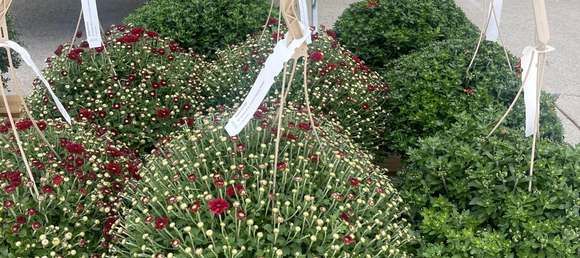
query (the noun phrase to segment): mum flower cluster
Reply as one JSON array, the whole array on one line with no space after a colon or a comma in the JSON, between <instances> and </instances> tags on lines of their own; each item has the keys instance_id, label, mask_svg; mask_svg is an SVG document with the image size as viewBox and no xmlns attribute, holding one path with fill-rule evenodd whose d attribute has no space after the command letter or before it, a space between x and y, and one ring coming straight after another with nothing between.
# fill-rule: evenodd
<instances>
[{"instance_id":1,"label":"mum flower cluster","mask_svg":"<svg viewBox=\"0 0 580 258\"><path fill-rule=\"evenodd\" d=\"M47 59L48 66L43 70L43 74L69 113L80 121L85 120L98 124L101 132L109 131L115 139L121 140L133 148L143 149L153 144L180 124L190 124L192 115L199 106L195 98L196 81L197 77L193 71L197 61L197 55L189 53L172 40L159 38L158 33L129 25L120 25L106 31L103 46L92 49L88 48L88 44L85 40L79 45L64 44L58 47L53 56ZM60 116L53 101L39 80L34 80L33 92L27 102L34 107L34 117L45 118L55 118Z\"/></svg>"},{"instance_id":2,"label":"mum flower cluster","mask_svg":"<svg viewBox=\"0 0 580 258\"><path fill-rule=\"evenodd\" d=\"M338 119L346 128L350 130L356 142L362 145L364 149L374 153L378 153L386 132L385 125L387 118L387 113L384 108L389 87L377 73L373 71L359 58L341 46L333 32L321 26L319 33L312 35L312 44L309 44L307 70L307 78L309 98L315 113L325 112L329 117ZM249 36L243 44L231 47L231 49L217 52L218 60L198 72L200 78L201 92L208 106L226 105L230 106L243 100L253 85L266 60L272 53L279 36L276 22L267 26L265 34L273 37L260 39L260 32ZM295 64L289 61L286 77L290 78L291 68L296 64L296 71L293 78L288 100L301 104L305 103L303 87L304 81L304 66L302 60ZM269 94L274 97L279 97L282 81L282 73L275 78L275 82ZM281 29L286 30L285 25Z\"/></svg>"},{"instance_id":3,"label":"mum flower cluster","mask_svg":"<svg viewBox=\"0 0 580 258\"><path fill-rule=\"evenodd\" d=\"M317 116L316 129L322 144L317 143L305 110L291 105L285 110L282 121L279 160L275 163L276 108L271 101L260 108L261 116L253 118L248 125L238 136L230 137L223 128L232 114L231 109L212 110L206 115L197 114L194 126L172 136L152 152L150 161L143 167L141 184L126 191L132 207L127 209L117 231L128 236L113 248L121 258L132 254L145 257L186 257L194 255L205 257L333 257L403 257L407 254L399 248L413 238L408 229L409 225L400 215L405 209L400 197L382 170L374 166L369 159L342 129L341 124Z\"/></svg>"},{"instance_id":4,"label":"mum flower cluster","mask_svg":"<svg viewBox=\"0 0 580 258\"><path fill-rule=\"evenodd\" d=\"M87 126L86 131L80 126L69 127L67 123L55 120L41 121L38 125L49 142L54 144L54 152L46 145L32 125L32 121L26 120L17 123L20 138L29 163L34 181L30 179L22 159L22 154L17 145L15 137L6 125L0 125L0 140L3 144L0 149L0 252L2 257L7 257L6 252L18 257L101 257L115 237L109 232L118 219L118 210L122 203L118 197L123 191L129 179L137 180L139 176L137 172L140 165L127 147L111 139L108 135L95 136L93 132L99 130L98 126Z\"/></svg>"}]
</instances>

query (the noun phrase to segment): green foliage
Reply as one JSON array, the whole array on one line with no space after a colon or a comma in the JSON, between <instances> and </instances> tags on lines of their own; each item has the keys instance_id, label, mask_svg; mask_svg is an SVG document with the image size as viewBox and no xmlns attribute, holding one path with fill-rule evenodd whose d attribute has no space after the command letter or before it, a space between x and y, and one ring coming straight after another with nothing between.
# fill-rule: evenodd
<instances>
[{"instance_id":1,"label":"green foliage","mask_svg":"<svg viewBox=\"0 0 580 258\"><path fill-rule=\"evenodd\" d=\"M418 52L400 58L389 63L384 74L385 79L390 86L389 105L385 107L391 116L387 122L387 145L392 153L404 153L407 148L416 146L418 137L432 136L437 132L447 130L456 120L455 115L464 111L476 113L490 104L499 107L498 112L504 112L514 99L521 84L521 69L517 68L518 60L510 54L510 58L514 71L510 71L503 48L494 42L483 41L472 67L467 72L477 41L475 39L438 42ZM563 138L563 128L553 108L554 100L543 93L541 111L541 130L544 136L560 142ZM518 128L524 125L525 120L523 94L505 122L511 128Z\"/></svg>"},{"instance_id":2,"label":"green foliage","mask_svg":"<svg viewBox=\"0 0 580 258\"><path fill-rule=\"evenodd\" d=\"M396 1L380 1L370 2L364 1L352 4L339 18L335 25L339 40L349 49L366 61L372 67L381 68L389 61L419 50L433 42L453 38L477 38L478 30L465 16L462 10L456 6L453 0L398 0Z\"/></svg>"},{"instance_id":3,"label":"green foliage","mask_svg":"<svg viewBox=\"0 0 580 258\"><path fill-rule=\"evenodd\" d=\"M163 37L169 37L180 43L182 47L190 48L195 52L212 57L215 50L225 48L230 45L243 41L247 34L260 29L266 21L271 6L270 1L264 0L151 0L124 19L124 23L132 23L136 26L143 27L156 31ZM274 7L271 17L278 17L278 13Z\"/></svg>"},{"instance_id":4,"label":"green foliage","mask_svg":"<svg viewBox=\"0 0 580 258\"><path fill-rule=\"evenodd\" d=\"M9 38L9 39L18 43L22 45L22 44L19 40L20 33L18 32L14 23L14 14L10 11L6 13L6 20ZM5 73L9 72L10 67L8 58L7 53L5 48L0 48L0 69L1 73ZM14 68L19 68L21 60L18 55L13 51L11 51L12 59L13 64ZM1 77L4 82L8 80L8 78Z\"/></svg>"},{"instance_id":5,"label":"green foliage","mask_svg":"<svg viewBox=\"0 0 580 258\"><path fill-rule=\"evenodd\" d=\"M580 223L580 196L577 190L580 185L580 150L564 143L556 143L541 137L537 143L533 177L529 175L532 137L524 137L523 129L513 130L502 126L490 138L485 137L499 117L497 110L491 108L483 111L478 115L471 115L465 112L456 115L456 122L450 129L419 140L417 148L408 150L407 168L400 172L401 180L400 190L405 202L411 206L410 212L423 236L424 244L419 247L418 254L424 257L468 257L475 254L479 257L496 257L514 254L518 257L577 257L580 253L579 227ZM532 192L527 191L531 180ZM481 247L477 241L483 241Z\"/></svg>"}]
</instances>

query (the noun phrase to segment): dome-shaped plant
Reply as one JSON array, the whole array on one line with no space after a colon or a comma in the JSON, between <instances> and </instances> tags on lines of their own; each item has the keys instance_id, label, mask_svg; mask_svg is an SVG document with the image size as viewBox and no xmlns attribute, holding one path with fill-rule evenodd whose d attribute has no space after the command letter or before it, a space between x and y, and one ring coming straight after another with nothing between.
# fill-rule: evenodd
<instances>
[{"instance_id":1,"label":"dome-shaped plant","mask_svg":"<svg viewBox=\"0 0 580 258\"><path fill-rule=\"evenodd\" d=\"M479 34L476 26L469 21L461 9L457 7L454 0L398 0L396 1L363 1L354 3L342 13L335 25L339 38L346 47L368 62L371 67L381 68L390 61L414 52L434 42L455 38L476 38Z\"/></svg>"},{"instance_id":2,"label":"dome-shaped plant","mask_svg":"<svg viewBox=\"0 0 580 258\"><path fill-rule=\"evenodd\" d=\"M339 124L322 117L317 117L316 130L323 145L318 144L305 109L290 107L283 114L278 160L275 164L275 111L263 106L255 117L238 136L230 137L223 128L231 115L231 110L213 112L205 116L197 116L193 127L168 139L154 152L142 173L142 184L127 191L128 201L132 202L132 208L127 210L121 233L129 236L117 246L119 258L132 254L155 257L189 257L195 255L203 257L332 257L403 257L407 254L399 247L413 238L408 230L409 224L400 216L404 209L401 199L384 173L372 164ZM274 166L278 170L274 178Z\"/></svg>"},{"instance_id":3,"label":"dome-shaped plant","mask_svg":"<svg viewBox=\"0 0 580 258\"><path fill-rule=\"evenodd\" d=\"M125 188L126 182L131 176L138 178L137 170L140 162L133 158L128 148L104 135L99 134L98 127L85 129L75 125L71 128L66 123L51 120L38 122L38 126L43 132L49 142L54 144L55 153L47 146L33 127L30 119L16 123L26 156L29 162L34 181L30 180L14 136L8 126L0 125L0 140L3 144L0 151L0 257L99 257L104 253L112 236L108 232L117 220L117 210L121 204L117 196ZM38 197L35 188L39 191Z\"/></svg>"},{"instance_id":4,"label":"dome-shaped plant","mask_svg":"<svg viewBox=\"0 0 580 258\"><path fill-rule=\"evenodd\" d=\"M259 28L266 22L271 5L270 1L264 0L214 0L210 1L204 0L149 0L146 4L123 20L127 23L131 23L137 26L149 28L158 32L163 37L170 37L196 53L213 56L214 51L242 41L245 35ZM275 7L271 17L279 17Z\"/></svg>"},{"instance_id":5,"label":"dome-shaped plant","mask_svg":"<svg viewBox=\"0 0 580 258\"><path fill-rule=\"evenodd\" d=\"M71 49L70 44L59 46L54 55L47 59L48 65L42 72L71 116L80 119L85 118L102 126L104 130L110 131L115 139L121 140L133 148L148 147L160 139L180 123L187 123L188 119L199 106L196 102L194 93L196 76L193 71L197 58L186 53L184 49L172 40L160 38L155 32L129 26L121 25L105 32L106 36L103 40L106 47L90 49L86 41ZM39 81L35 80L32 94L28 99L28 103L33 106L35 117L44 118L53 118L61 116L52 99ZM112 67L107 57L111 58Z\"/></svg>"},{"instance_id":6,"label":"dome-shaped plant","mask_svg":"<svg viewBox=\"0 0 580 258\"><path fill-rule=\"evenodd\" d=\"M308 54L307 77L310 103L316 113L321 111L338 120L351 132L356 142L362 145L364 149L377 153L382 144L387 116L384 107L389 87L378 74L371 70L359 58L343 48L335 38L335 34L321 26L320 33L312 36L312 42L309 46ZM217 52L218 60L199 73L202 93L208 106L226 105L230 106L243 100L249 92L265 62L272 52L277 42L277 26L273 20L266 30L266 36L260 41L258 32L248 36L246 42L227 50ZM303 61L299 60L293 80L288 100L299 103L305 103L303 86L304 82L304 68ZM279 91L283 80L282 72L276 78L269 95L273 97L279 97ZM287 81L288 83L293 64L290 60L287 70ZM286 27L282 26L280 34L286 33Z\"/></svg>"}]
</instances>

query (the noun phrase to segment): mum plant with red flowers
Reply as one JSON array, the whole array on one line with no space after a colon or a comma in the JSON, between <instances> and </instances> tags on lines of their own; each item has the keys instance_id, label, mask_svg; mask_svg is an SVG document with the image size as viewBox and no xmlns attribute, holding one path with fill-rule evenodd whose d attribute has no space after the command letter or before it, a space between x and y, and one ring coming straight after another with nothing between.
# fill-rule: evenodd
<instances>
[{"instance_id":1,"label":"mum plant with red flowers","mask_svg":"<svg viewBox=\"0 0 580 258\"><path fill-rule=\"evenodd\" d=\"M180 124L187 124L198 106L195 98L196 76L193 71L197 61L196 55L187 53L179 44L169 39L160 38L156 32L128 25L121 25L106 31L102 46L91 50L85 40L79 45L64 44L57 49L54 55L47 59L48 65L42 72L71 116L99 124L102 130L110 132L113 138L121 140L133 148L141 149L152 145ZM33 86L34 92L28 99L28 103L33 106L35 117L48 118L60 117L55 105L40 81L36 79Z\"/></svg>"},{"instance_id":2,"label":"mum plant with red flowers","mask_svg":"<svg viewBox=\"0 0 580 258\"><path fill-rule=\"evenodd\" d=\"M377 154L383 141L387 116L384 106L388 96L389 87L378 74L373 71L358 57L342 47L340 43L335 38L335 33L321 26L319 32L311 36L312 40L308 51L307 78L309 99L315 113L324 112L331 118L339 120L352 134L353 138L367 150ZM244 99L254 83L266 60L271 54L277 42L275 38L268 38L267 35L277 35L277 23L267 25L264 38L259 39L261 33L250 34L245 42L230 49L217 52L218 60L212 65L199 72L200 82L203 86L200 92L210 104L209 106L230 105L240 102ZM304 76L304 64L300 60L296 65L296 71L291 82L292 88L288 96L288 100L301 104L305 104L305 97L303 92ZM269 95L275 97L279 97L282 81L282 72L276 78ZM294 63L290 60L287 71L289 75ZM282 34L286 33L286 27L282 25Z\"/></svg>"},{"instance_id":3,"label":"mum plant with red flowers","mask_svg":"<svg viewBox=\"0 0 580 258\"><path fill-rule=\"evenodd\" d=\"M117 231L128 236L113 247L119 258L134 255L146 257L281 257L362 257L367 255L382 257L405 257L406 253L399 247L414 238L408 230L409 224L400 215L406 209L400 197L382 170L374 166L368 157L338 123L318 116L315 128L323 145L318 144L314 129L307 130L294 125L309 122L307 113L303 109L290 106L285 110L280 131L281 137L277 164L275 160L276 116L275 106L260 107L261 116L255 116L238 136L230 137L223 128L233 113L231 109L224 108L196 117L193 127L174 135L151 154L150 161L143 167L141 184L127 191L127 199L132 203Z\"/></svg>"},{"instance_id":4,"label":"mum plant with red flowers","mask_svg":"<svg viewBox=\"0 0 580 258\"><path fill-rule=\"evenodd\" d=\"M37 122L40 128L56 152L51 151L29 121L18 122L19 134L34 180L30 179L14 136L5 124L0 125L0 140L3 144L0 149L0 257L99 257L107 251L108 243L116 237L110 230L119 218L118 211L122 204L117 195L122 194L130 177L138 178L139 161L133 159L129 149L105 135L95 136L93 132L100 129L96 126L85 129L76 125L72 128L63 122L49 120Z\"/></svg>"}]
</instances>

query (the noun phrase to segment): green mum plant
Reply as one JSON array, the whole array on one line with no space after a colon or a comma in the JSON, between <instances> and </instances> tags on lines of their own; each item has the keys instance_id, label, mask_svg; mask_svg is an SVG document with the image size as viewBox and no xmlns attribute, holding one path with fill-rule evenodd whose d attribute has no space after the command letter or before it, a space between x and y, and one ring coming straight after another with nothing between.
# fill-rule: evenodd
<instances>
[{"instance_id":1,"label":"green mum plant","mask_svg":"<svg viewBox=\"0 0 580 258\"><path fill-rule=\"evenodd\" d=\"M417 148L408 151L407 168L400 172L401 179L400 192L404 199L411 207L411 213L423 237L423 244L418 247L418 254L422 257L527 257L577 257L580 253L579 227L580 223L580 195L576 190L580 185L580 151L570 145L541 138L537 141L533 176L529 176L532 137L524 137L524 130L501 127L491 137L485 138L501 114L491 108L474 116L465 112L457 115L457 121L450 129L419 140ZM527 190L532 181L532 192Z\"/></svg>"},{"instance_id":2,"label":"green mum plant","mask_svg":"<svg viewBox=\"0 0 580 258\"><path fill-rule=\"evenodd\" d=\"M142 150L167 135L179 124L191 123L190 118L198 107L195 90L196 75L193 71L197 61L197 57L190 55L173 40L160 38L156 32L148 31L143 28L121 25L105 32L104 46L90 50L86 41L72 47L68 44L59 46L54 55L47 59L48 67L44 68L43 74L71 116L100 125L102 131L110 131L114 138L124 142L130 147ZM55 104L42 83L37 78L33 86L33 93L28 99L28 103L33 106L33 114L39 118L53 118L61 116Z\"/></svg>"},{"instance_id":3,"label":"green mum plant","mask_svg":"<svg viewBox=\"0 0 580 258\"><path fill-rule=\"evenodd\" d=\"M380 153L384 137L387 114L384 108L389 87L378 74L371 70L358 57L342 47L336 39L334 32L321 26L319 33L311 36L312 42L309 46L307 61L307 84L310 103L316 113L323 112L334 118L338 119L352 134L356 142L360 144L372 154ZM286 27L282 26L280 34L278 34L276 21L272 20L266 29L265 38L260 40L260 33L256 31L253 35L249 35L245 42L230 49L217 52L218 60L209 65L202 71L198 72L200 78L201 92L208 106L226 105L231 106L244 100L262 69L266 60L273 51L279 37L285 34ZM288 62L287 75L287 83L291 83L291 89L287 99L293 102L301 104L306 103L303 89L304 79L304 63L300 59L297 64L293 79L289 80L294 61ZM269 96L274 97L279 97L279 91L283 81L282 72L276 77Z\"/></svg>"},{"instance_id":4,"label":"green mum plant","mask_svg":"<svg viewBox=\"0 0 580 258\"><path fill-rule=\"evenodd\" d=\"M479 34L476 26L471 23L460 8L456 6L454 1L450 0L433 1L429 0L398 0L396 1L363 1L352 4L341 15L335 25L339 40L349 49L366 61L372 67L381 68L390 61L411 53L416 52L434 42L454 38L477 38Z\"/></svg>"},{"instance_id":5,"label":"green mum plant","mask_svg":"<svg viewBox=\"0 0 580 258\"><path fill-rule=\"evenodd\" d=\"M133 253L138 256L165 257L314 257L407 257L402 245L413 239L407 221L401 217L405 209L397 192L382 170L374 166L339 124L323 117L317 117L315 126L323 145L316 142L313 128L304 109L291 106L285 110L282 119L279 159L275 164L276 111L263 105L260 109L261 116L254 118L238 136L230 137L223 128L232 114L228 109L197 116L193 127L169 138L154 152L142 173L142 184L126 192L132 207L126 211L120 232L128 236L117 246L119 258ZM278 171L274 177L274 165Z\"/></svg>"},{"instance_id":6,"label":"green mum plant","mask_svg":"<svg viewBox=\"0 0 580 258\"><path fill-rule=\"evenodd\" d=\"M473 50L477 43L476 38L467 40L452 40L435 43L419 52L402 57L389 63L384 75L391 88L387 110L391 116L387 123L387 129L390 133L385 135L388 143L387 147L390 152L404 154L409 147L416 147L418 138L431 136L438 132L447 130L456 120L455 115L465 111L477 113L491 104L498 106L498 112L504 113L512 102L522 82L518 59L509 55L514 73L510 69L503 48L494 42L483 41L472 67L468 72L468 67L473 56ZM563 141L563 128L554 110L554 99L542 92L541 125L542 136L558 141ZM519 128L525 124L524 102L521 96L505 123L509 128Z\"/></svg>"},{"instance_id":7,"label":"green mum plant","mask_svg":"<svg viewBox=\"0 0 580 258\"><path fill-rule=\"evenodd\" d=\"M210 1L200 0L150 0L142 7L138 9L124 20L125 23L131 23L137 26L149 28L158 32L163 37L170 37L193 51L210 57L214 57L213 53L218 49L223 49L244 39L246 35L261 27L266 21L271 5L269 0L214 0ZM278 17L278 13L275 7L271 17Z\"/></svg>"},{"instance_id":8,"label":"green mum plant","mask_svg":"<svg viewBox=\"0 0 580 258\"><path fill-rule=\"evenodd\" d=\"M8 126L0 125L0 139L3 144L0 150L0 256L9 258L20 257L98 257L107 252L108 244L112 237L108 232L118 218L117 212L122 203L118 196L131 176L138 178L139 161L134 159L129 149L105 135L95 134L98 129L88 127L86 131L78 125L70 127L66 123L51 120L36 122L49 142L54 143L55 154L43 141L30 120L15 123L35 181L30 180L14 136ZM40 192L37 197L34 187Z\"/></svg>"}]
</instances>

